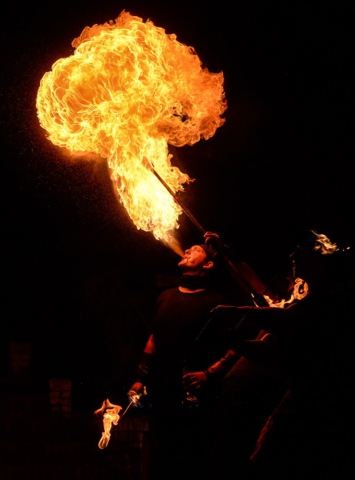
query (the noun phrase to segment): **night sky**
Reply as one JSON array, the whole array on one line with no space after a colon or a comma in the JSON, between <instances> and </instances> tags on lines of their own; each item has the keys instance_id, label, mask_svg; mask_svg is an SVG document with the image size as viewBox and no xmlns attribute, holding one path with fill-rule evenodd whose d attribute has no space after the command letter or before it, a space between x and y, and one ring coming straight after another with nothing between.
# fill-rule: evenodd
<instances>
[{"instance_id":1,"label":"night sky","mask_svg":"<svg viewBox=\"0 0 355 480\"><path fill-rule=\"evenodd\" d=\"M78 159L74 164L46 139L36 117L35 99L40 80L56 60L72 54L71 41L80 34L84 27L114 19L124 9L177 35L178 41L194 47L204 65L212 72L223 71L228 108L225 114L226 122L210 140L171 151L174 163L196 181L187 187L181 199L205 228L216 232L268 282L306 229L315 229L343 246L353 245L355 237L353 215L354 193L352 164L353 158L352 27L345 2L234 2L220 1L211 6L201 1L100 1L63 0L57 4L32 2L22 5L6 0L2 25L1 130L2 186L1 190L2 316L10 339L57 338L54 352L64 347L72 353L76 336L68 343L68 332L78 329L101 332L118 322L118 331L123 335L127 298L137 305L137 324L122 343L140 348L144 335L139 327L155 298L156 274L173 275L177 257L150 234L136 229L115 197L106 164ZM187 218L182 217L177 235L183 246L202 241L200 234ZM70 374L70 360L58 361L51 374Z\"/></svg>"}]
</instances>

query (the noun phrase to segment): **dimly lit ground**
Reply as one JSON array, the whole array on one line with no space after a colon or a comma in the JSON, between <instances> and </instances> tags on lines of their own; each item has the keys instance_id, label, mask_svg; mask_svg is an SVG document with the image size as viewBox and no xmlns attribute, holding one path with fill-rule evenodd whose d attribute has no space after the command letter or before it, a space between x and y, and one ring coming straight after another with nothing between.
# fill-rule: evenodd
<instances>
[{"instance_id":1,"label":"dimly lit ground","mask_svg":"<svg viewBox=\"0 0 355 480\"><path fill-rule=\"evenodd\" d=\"M82 416L91 415L105 397L122 403L148 329L154 300L162 287L156 277L174 275L177 256L147 233L137 231L114 196L106 162L68 161L59 149L47 142L36 118L35 99L40 79L57 59L72 54L71 42L86 26L116 18L123 9L165 28L168 33L176 33L179 41L192 46L210 71L224 71L228 106L225 124L213 138L190 147L172 150L174 162L196 180L186 190L183 200L206 230L216 231L268 282L292 250L304 229L315 228L343 246L353 245L355 237L353 217L354 192L352 167L353 153L351 58L353 49L349 11L345 6L319 2L238 2L231 7L225 0L208 7L204 2L181 1L175 5L160 1L100 2L63 1L54 6L34 2L20 6L7 0L1 29L3 71L0 82L2 185L1 191L2 315L1 351L4 404L15 404L10 398L26 398L18 408L29 412L48 397L48 383L50 378L68 378L72 380L72 411ZM200 234L188 219L182 217L178 238L184 246L201 241ZM29 366L24 362L22 378L15 374L9 347L29 348ZM101 435L94 425L88 435ZM20 420L14 413L14 425L19 428Z\"/></svg>"}]
</instances>

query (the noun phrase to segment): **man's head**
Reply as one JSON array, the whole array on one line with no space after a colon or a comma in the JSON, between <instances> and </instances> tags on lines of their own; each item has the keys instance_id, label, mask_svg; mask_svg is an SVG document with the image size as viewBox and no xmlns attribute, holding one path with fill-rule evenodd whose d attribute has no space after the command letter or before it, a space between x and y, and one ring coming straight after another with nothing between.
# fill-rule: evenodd
<instances>
[{"instance_id":1,"label":"man's head","mask_svg":"<svg viewBox=\"0 0 355 480\"><path fill-rule=\"evenodd\" d=\"M205 276L210 272L214 265L213 259L215 252L210 248L203 244L201 245L195 245L186 250L183 257L178 265L183 271L184 275L190 275Z\"/></svg>"}]
</instances>

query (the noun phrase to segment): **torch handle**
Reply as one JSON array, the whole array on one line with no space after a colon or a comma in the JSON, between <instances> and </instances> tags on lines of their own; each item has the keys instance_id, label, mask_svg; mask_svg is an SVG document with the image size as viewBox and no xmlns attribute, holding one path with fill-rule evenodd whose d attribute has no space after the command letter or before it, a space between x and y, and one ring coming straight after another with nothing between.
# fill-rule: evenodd
<instances>
[{"instance_id":1,"label":"torch handle","mask_svg":"<svg viewBox=\"0 0 355 480\"><path fill-rule=\"evenodd\" d=\"M130 402L120 417L121 420L122 418L126 413L132 405L132 402Z\"/></svg>"}]
</instances>

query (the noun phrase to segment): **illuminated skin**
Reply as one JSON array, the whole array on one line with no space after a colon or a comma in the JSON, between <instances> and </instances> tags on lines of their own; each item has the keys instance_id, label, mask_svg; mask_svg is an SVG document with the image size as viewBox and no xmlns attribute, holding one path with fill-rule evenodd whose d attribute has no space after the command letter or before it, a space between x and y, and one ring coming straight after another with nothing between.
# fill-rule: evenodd
<instances>
[{"instance_id":1,"label":"illuminated skin","mask_svg":"<svg viewBox=\"0 0 355 480\"><path fill-rule=\"evenodd\" d=\"M195 245L185 251L184 255L182 259L178 265L183 271L184 275L203 275L206 270L213 267L213 262L207 260L207 256L205 252L201 246Z\"/></svg>"},{"instance_id":2,"label":"illuminated skin","mask_svg":"<svg viewBox=\"0 0 355 480\"><path fill-rule=\"evenodd\" d=\"M185 251L184 256L177 265L183 270L184 275L202 275L209 269L213 267L213 262L207 259L207 255L202 247L198 245L194 245ZM188 373L183 376L183 387L187 389L192 387L196 390L200 389L207 381L207 377L204 372L192 372ZM153 333L149 338L145 347L144 352L150 354L154 353L155 347L155 341ZM204 290L200 288L195 289L179 286L179 290L184 293L192 294ZM143 385L141 382L135 382L130 389L138 393L143 390Z\"/></svg>"}]
</instances>

